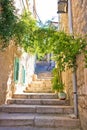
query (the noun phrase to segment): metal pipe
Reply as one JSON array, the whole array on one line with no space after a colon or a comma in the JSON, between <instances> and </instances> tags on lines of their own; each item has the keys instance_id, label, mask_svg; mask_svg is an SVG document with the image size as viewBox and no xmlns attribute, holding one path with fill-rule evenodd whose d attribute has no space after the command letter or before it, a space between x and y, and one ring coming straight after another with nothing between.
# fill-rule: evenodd
<instances>
[{"instance_id":1,"label":"metal pipe","mask_svg":"<svg viewBox=\"0 0 87 130\"><path fill-rule=\"evenodd\" d=\"M78 118L78 104L77 91L77 82L76 73L76 69L74 69L73 72L72 77L73 83L73 87L74 101L74 113L76 118ZM72 13L72 5L71 0L68 0L68 12L69 26L69 31L72 36L73 34L73 26Z\"/></svg>"},{"instance_id":2,"label":"metal pipe","mask_svg":"<svg viewBox=\"0 0 87 130\"><path fill-rule=\"evenodd\" d=\"M77 83L76 70L74 70L72 75L73 83L73 88L74 100L74 113L76 118L78 118L78 103L77 90Z\"/></svg>"},{"instance_id":3,"label":"metal pipe","mask_svg":"<svg viewBox=\"0 0 87 130\"><path fill-rule=\"evenodd\" d=\"M72 9L71 0L68 0L68 13L69 25L69 30L70 34L73 34L73 26L72 13Z\"/></svg>"}]
</instances>

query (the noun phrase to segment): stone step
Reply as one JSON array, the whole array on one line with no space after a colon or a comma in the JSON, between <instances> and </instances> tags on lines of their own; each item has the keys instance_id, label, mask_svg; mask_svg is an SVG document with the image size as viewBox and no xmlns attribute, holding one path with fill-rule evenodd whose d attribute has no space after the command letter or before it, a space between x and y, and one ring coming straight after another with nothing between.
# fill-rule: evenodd
<instances>
[{"instance_id":1,"label":"stone step","mask_svg":"<svg viewBox=\"0 0 87 130\"><path fill-rule=\"evenodd\" d=\"M35 81L30 82L32 83L30 84L26 87L25 92L52 92L52 85L51 80L43 80L39 79Z\"/></svg>"},{"instance_id":2,"label":"stone step","mask_svg":"<svg viewBox=\"0 0 87 130\"><path fill-rule=\"evenodd\" d=\"M60 128L62 127L54 128L50 128L44 127L46 128L38 127L33 127L29 126L31 127L27 126L21 126L23 127L17 126L12 126L10 127L0 127L0 130L83 130L80 128L64 128L66 127L62 128L64 127Z\"/></svg>"},{"instance_id":3,"label":"stone step","mask_svg":"<svg viewBox=\"0 0 87 130\"><path fill-rule=\"evenodd\" d=\"M46 86L46 83L49 87L52 83L51 80L46 80L42 79L41 81L41 79L37 79L37 81L32 81L31 85L37 87L42 85L43 87L45 83Z\"/></svg>"},{"instance_id":4,"label":"stone step","mask_svg":"<svg viewBox=\"0 0 87 130\"><path fill-rule=\"evenodd\" d=\"M72 106L47 106L43 105L45 106L39 105L19 105L14 104L10 105L4 105L0 106L0 112L15 113L32 113L47 114L73 114L74 112L74 110Z\"/></svg>"},{"instance_id":5,"label":"stone step","mask_svg":"<svg viewBox=\"0 0 87 130\"><path fill-rule=\"evenodd\" d=\"M69 130L69 128L75 130L73 129L80 128L80 123L79 119L72 119L71 117L67 116L63 117L65 116L58 116L60 117L56 116L46 115L48 116L44 115L32 114L14 114L4 113L0 113L0 127L2 126L6 127L4 126L27 126L36 127L40 127L47 128L45 127L50 128L60 128L58 127L63 128L67 128L65 129Z\"/></svg>"},{"instance_id":6,"label":"stone step","mask_svg":"<svg viewBox=\"0 0 87 130\"><path fill-rule=\"evenodd\" d=\"M37 77L37 81L40 80L52 80L53 77L49 77L51 76L47 77L39 76Z\"/></svg>"},{"instance_id":7,"label":"stone step","mask_svg":"<svg viewBox=\"0 0 87 130\"><path fill-rule=\"evenodd\" d=\"M52 80L53 77L51 76L47 76L49 77L41 75L37 75L37 80Z\"/></svg>"},{"instance_id":8,"label":"stone step","mask_svg":"<svg viewBox=\"0 0 87 130\"><path fill-rule=\"evenodd\" d=\"M38 73L37 78L51 78L52 76L52 72L47 72L49 71L46 72Z\"/></svg>"},{"instance_id":9,"label":"stone step","mask_svg":"<svg viewBox=\"0 0 87 130\"><path fill-rule=\"evenodd\" d=\"M38 89L40 88L36 89L32 88L33 89L26 89L22 92L27 93L36 93L34 92L39 93L52 93L53 91L49 88L50 89L43 88L45 89Z\"/></svg>"},{"instance_id":10,"label":"stone step","mask_svg":"<svg viewBox=\"0 0 87 130\"><path fill-rule=\"evenodd\" d=\"M8 99L7 102L7 104L21 104L26 105L24 104L29 105L69 105L69 100L65 100L53 99L17 99L11 98L13 99Z\"/></svg>"},{"instance_id":11,"label":"stone step","mask_svg":"<svg viewBox=\"0 0 87 130\"><path fill-rule=\"evenodd\" d=\"M37 84L31 84L31 87L27 86L29 87L26 87L26 90L31 91L36 91L34 92L41 91L44 93L44 90L46 94L46 91L50 90L52 94L52 86L51 88L52 85L49 86L48 84L43 84L37 85L39 84L35 85Z\"/></svg>"},{"instance_id":12,"label":"stone step","mask_svg":"<svg viewBox=\"0 0 87 130\"><path fill-rule=\"evenodd\" d=\"M59 96L55 93L23 93L21 94L15 94L14 93L13 98L20 99L57 99L58 97Z\"/></svg>"}]
</instances>

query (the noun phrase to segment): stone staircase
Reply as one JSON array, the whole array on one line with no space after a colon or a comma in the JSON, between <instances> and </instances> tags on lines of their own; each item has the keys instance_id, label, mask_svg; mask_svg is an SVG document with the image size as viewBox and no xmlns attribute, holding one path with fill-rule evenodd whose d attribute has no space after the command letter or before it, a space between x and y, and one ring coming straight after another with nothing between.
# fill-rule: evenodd
<instances>
[{"instance_id":1,"label":"stone staircase","mask_svg":"<svg viewBox=\"0 0 87 130\"><path fill-rule=\"evenodd\" d=\"M18 94L14 94L12 98L7 100L7 104L0 106L0 130L81 130L80 123L79 119L73 118L75 116L73 116L74 111L73 107L69 105L69 100L60 100L59 101L58 96L56 93L52 93L51 86L51 79L52 77L51 72L46 72L44 73L40 73L35 77L34 78L31 84L31 86L28 86L24 92L25 93Z\"/></svg>"},{"instance_id":2,"label":"stone staircase","mask_svg":"<svg viewBox=\"0 0 87 130\"><path fill-rule=\"evenodd\" d=\"M69 101L67 100L59 100L57 96L57 94L53 93L24 93L20 94L14 94L12 99L8 99L7 102L8 103L1 106L0 107L0 128L3 128L1 130L5 130L3 129L8 127L13 129L10 130L15 130L19 128L21 129L19 130L81 130L80 126L80 122L79 119L71 118L74 116L72 116L74 112L73 111L73 107L71 106L69 106Z\"/></svg>"},{"instance_id":3,"label":"stone staircase","mask_svg":"<svg viewBox=\"0 0 87 130\"><path fill-rule=\"evenodd\" d=\"M52 86L51 82L52 76L51 72L42 72L44 73L40 73L37 75L33 75L35 76L31 79L33 79L31 83L28 85L24 91L24 92L29 93L29 92L32 93L30 92L36 93L34 92L39 93L44 93L42 92L47 93L47 92L51 93L52 91Z\"/></svg>"}]
</instances>

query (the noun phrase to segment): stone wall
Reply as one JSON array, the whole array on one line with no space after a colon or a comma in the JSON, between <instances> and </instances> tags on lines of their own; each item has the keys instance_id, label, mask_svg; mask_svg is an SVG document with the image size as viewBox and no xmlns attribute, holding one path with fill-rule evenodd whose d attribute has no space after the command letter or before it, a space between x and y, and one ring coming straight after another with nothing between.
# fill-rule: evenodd
<instances>
[{"instance_id":1,"label":"stone wall","mask_svg":"<svg viewBox=\"0 0 87 130\"><path fill-rule=\"evenodd\" d=\"M77 73L77 77L78 93L78 97L79 109L79 113L80 117L83 130L87 130L87 79L86 81L87 77L87 69L85 67L84 57L85 56L81 55L77 57L77 62L78 66ZM87 0L72 0L72 6L73 22L73 30L75 35L80 35L80 34L82 35L87 33Z\"/></svg>"},{"instance_id":2,"label":"stone wall","mask_svg":"<svg viewBox=\"0 0 87 130\"><path fill-rule=\"evenodd\" d=\"M12 97L12 93L14 92L14 87L13 76L13 72L14 68L13 70L14 65L13 67L14 63L14 55L16 51L17 53L17 48L14 46L12 42L11 43L9 47L8 45L8 48L3 51L0 51L0 104L4 104L6 101L6 99Z\"/></svg>"},{"instance_id":3,"label":"stone wall","mask_svg":"<svg viewBox=\"0 0 87 130\"><path fill-rule=\"evenodd\" d=\"M69 32L68 19L68 14L66 13L62 13L64 14L60 15L60 29L66 32Z\"/></svg>"},{"instance_id":4,"label":"stone wall","mask_svg":"<svg viewBox=\"0 0 87 130\"><path fill-rule=\"evenodd\" d=\"M73 29L75 34L83 34L87 33L87 0L72 0L72 7L73 21Z\"/></svg>"},{"instance_id":5,"label":"stone wall","mask_svg":"<svg viewBox=\"0 0 87 130\"><path fill-rule=\"evenodd\" d=\"M82 54L77 57L77 63L78 67L77 72L77 83L78 89L77 87L78 95L78 102L79 114L81 122L81 123L83 130L87 130L87 68L85 68L84 55ZM74 35L83 35L87 33L87 0L71 0L72 2L72 9L73 25L73 29ZM67 93L68 91L68 96L70 99L72 105L73 103L73 92L72 79L72 75L71 70L67 70L69 71L64 72L63 77L63 81L64 79L65 85L67 86L66 88ZM61 21L62 24L63 22L63 27L65 27L65 31L69 30L68 29L66 22L67 20L68 22L68 15L67 13L65 17L63 13L61 16L62 23Z\"/></svg>"}]
</instances>

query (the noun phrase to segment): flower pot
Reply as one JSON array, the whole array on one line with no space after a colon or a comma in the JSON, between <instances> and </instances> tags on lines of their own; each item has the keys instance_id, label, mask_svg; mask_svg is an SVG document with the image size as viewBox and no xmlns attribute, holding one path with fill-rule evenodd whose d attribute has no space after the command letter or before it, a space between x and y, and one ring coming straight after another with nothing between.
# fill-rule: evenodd
<instances>
[{"instance_id":1,"label":"flower pot","mask_svg":"<svg viewBox=\"0 0 87 130\"><path fill-rule=\"evenodd\" d=\"M66 98L66 93L64 92L60 92L59 91L58 96L60 100L65 100Z\"/></svg>"}]
</instances>

